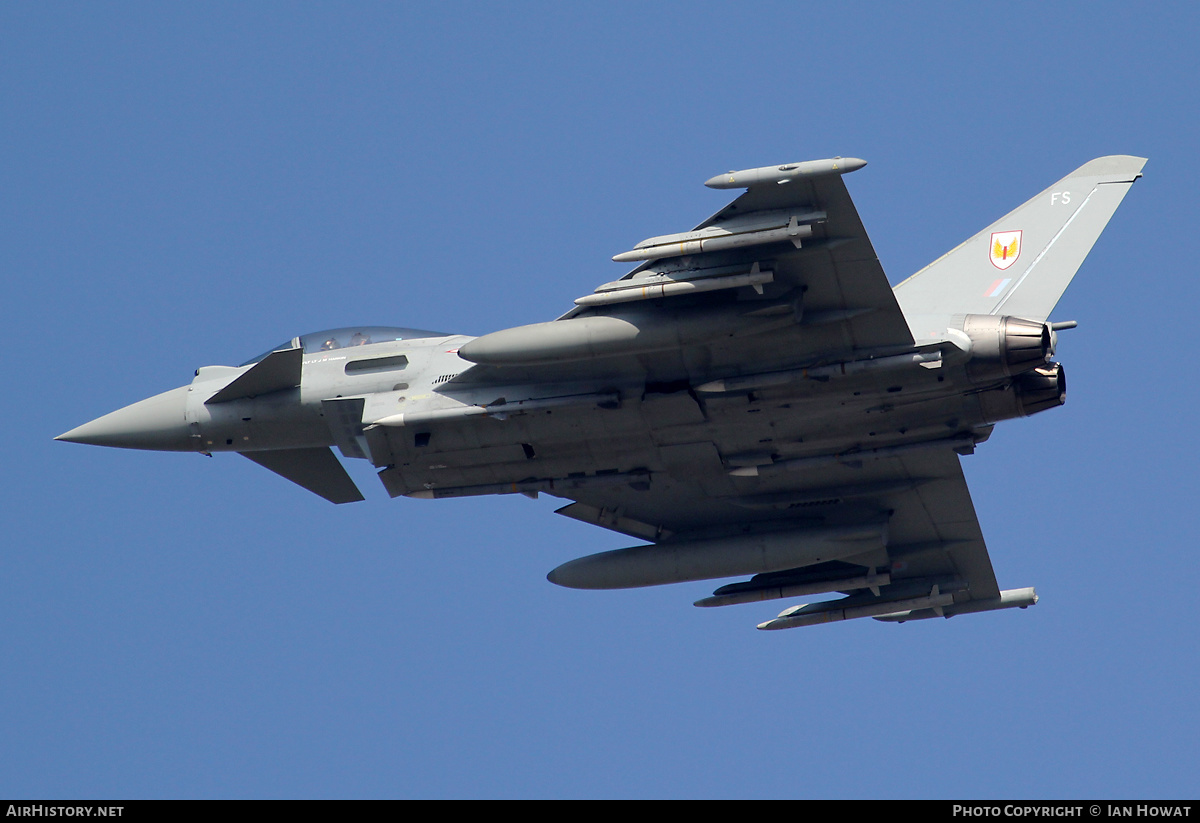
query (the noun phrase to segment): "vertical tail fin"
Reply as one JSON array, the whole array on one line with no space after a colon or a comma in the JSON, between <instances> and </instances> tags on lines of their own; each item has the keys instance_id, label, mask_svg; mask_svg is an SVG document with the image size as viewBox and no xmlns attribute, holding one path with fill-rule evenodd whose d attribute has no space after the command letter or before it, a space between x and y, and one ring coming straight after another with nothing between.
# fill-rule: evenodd
<instances>
[{"instance_id":1,"label":"vertical tail fin","mask_svg":"<svg viewBox=\"0 0 1200 823\"><path fill-rule=\"evenodd\" d=\"M1010 315L1036 321L1046 320L1133 182L1139 177L1146 158L1118 155L1094 159L896 286L894 292L917 340L939 335L955 315L974 314Z\"/></svg>"}]
</instances>

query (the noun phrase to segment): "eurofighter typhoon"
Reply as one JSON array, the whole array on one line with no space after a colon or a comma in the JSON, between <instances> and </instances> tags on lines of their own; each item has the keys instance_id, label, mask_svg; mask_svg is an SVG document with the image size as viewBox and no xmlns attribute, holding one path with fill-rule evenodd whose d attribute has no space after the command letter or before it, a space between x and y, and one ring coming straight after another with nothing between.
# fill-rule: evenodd
<instances>
[{"instance_id":1,"label":"eurofighter typhoon","mask_svg":"<svg viewBox=\"0 0 1200 823\"><path fill-rule=\"evenodd\" d=\"M1034 588L1000 590L960 465L1001 421L1040 413L1065 402L1065 370L1053 357L1059 332L1076 324L1049 320L1053 308L1146 162L1142 157L1110 156L1092 160L895 287L890 287L842 179L865 161L838 158L728 172L706 181L708 187L746 191L691 231L650 237L612 259L638 265L621 279L601 285L557 320L471 337L392 327L343 328L298 336L240 366L200 367L189 384L120 409L59 436L58 440L125 448L205 453L236 452L336 504L363 499L335 454L372 461L389 495L427 499L493 494L551 495L571 501L557 512L628 536L639 545L571 560L548 573L550 582L571 588L610 589L738 577L695 604L706 607L833 593L844 595L788 608L758 628L781 629L863 617L896 622L1034 605Z\"/></svg>"}]
</instances>

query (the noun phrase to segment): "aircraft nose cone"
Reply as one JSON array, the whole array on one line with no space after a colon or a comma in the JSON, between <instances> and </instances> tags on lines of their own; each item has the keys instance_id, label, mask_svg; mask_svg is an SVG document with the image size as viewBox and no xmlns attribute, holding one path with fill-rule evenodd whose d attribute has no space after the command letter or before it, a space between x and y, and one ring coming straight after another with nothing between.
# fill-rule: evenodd
<instances>
[{"instance_id":1,"label":"aircraft nose cone","mask_svg":"<svg viewBox=\"0 0 1200 823\"><path fill-rule=\"evenodd\" d=\"M55 440L121 448L176 451L193 451L185 416L188 386L183 386L143 400L91 421L58 436Z\"/></svg>"}]
</instances>

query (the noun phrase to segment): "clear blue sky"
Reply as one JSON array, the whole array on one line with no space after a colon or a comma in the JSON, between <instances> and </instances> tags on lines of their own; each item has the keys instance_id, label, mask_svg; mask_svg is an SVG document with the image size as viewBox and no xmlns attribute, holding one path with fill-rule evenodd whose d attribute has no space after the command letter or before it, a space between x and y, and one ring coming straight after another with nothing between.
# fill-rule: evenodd
<instances>
[{"instance_id":1,"label":"clear blue sky","mask_svg":"<svg viewBox=\"0 0 1200 823\"><path fill-rule=\"evenodd\" d=\"M119 797L401 796L1196 797L1200 731L1197 578L1197 333L1198 22L1195 4L1058 3L974 4L298 4L0 4L0 317L7 340L0 562L0 796ZM363 462L350 466L369 500L337 508L239 458L129 452L51 442L52 436L132 401L188 382L198 365L237 363L294 334L364 322L478 333L556 317L577 297L627 270L608 258L647 236L688 229L727 201L701 183L722 170L847 154L871 162L846 180L894 283L1090 158L1135 153L1150 161L1053 317L1080 322L1059 344L1070 387L1066 407L1005 425L964 464L1001 586L1039 588L1037 608L894 626L865 621L775 633L754 631L775 604L695 610L706 583L624 592L577 592L551 586L543 575L564 560L630 542L554 515L553 499L390 500Z\"/></svg>"}]
</instances>

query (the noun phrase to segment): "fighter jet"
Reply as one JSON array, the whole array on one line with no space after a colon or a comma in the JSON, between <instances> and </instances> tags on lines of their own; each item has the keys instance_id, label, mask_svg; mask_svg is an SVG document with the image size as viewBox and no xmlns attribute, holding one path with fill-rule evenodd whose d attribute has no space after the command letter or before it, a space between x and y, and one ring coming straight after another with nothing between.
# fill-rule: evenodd
<instances>
[{"instance_id":1,"label":"fighter jet","mask_svg":"<svg viewBox=\"0 0 1200 823\"><path fill-rule=\"evenodd\" d=\"M1142 157L1112 156L1092 160L895 287L890 287L843 180L866 161L843 157L728 172L707 180L708 187L746 191L691 231L650 237L612 259L639 263L629 274L598 287L556 320L472 337L393 327L342 328L297 336L238 366L203 366L188 384L115 411L59 436L59 440L115 447L205 453L236 452L336 504L363 498L335 454L372 461L389 496L428 499L493 494L551 495L571 501L557 513L629 536L639 544L570 561L549 572L549 581L572 588L611 589L737 577L694 605L707 607L841 592L842 596L794 606L758 627L773 630L865 617L896 622L1034 605L1034 588L1000 590L960 465L1001 421L1041 413L1066 401L1064 367L1053 360L1058 334L1076 323L1049 320L1052 310L1146 162Z\"/></svg>"}]
</instances>

